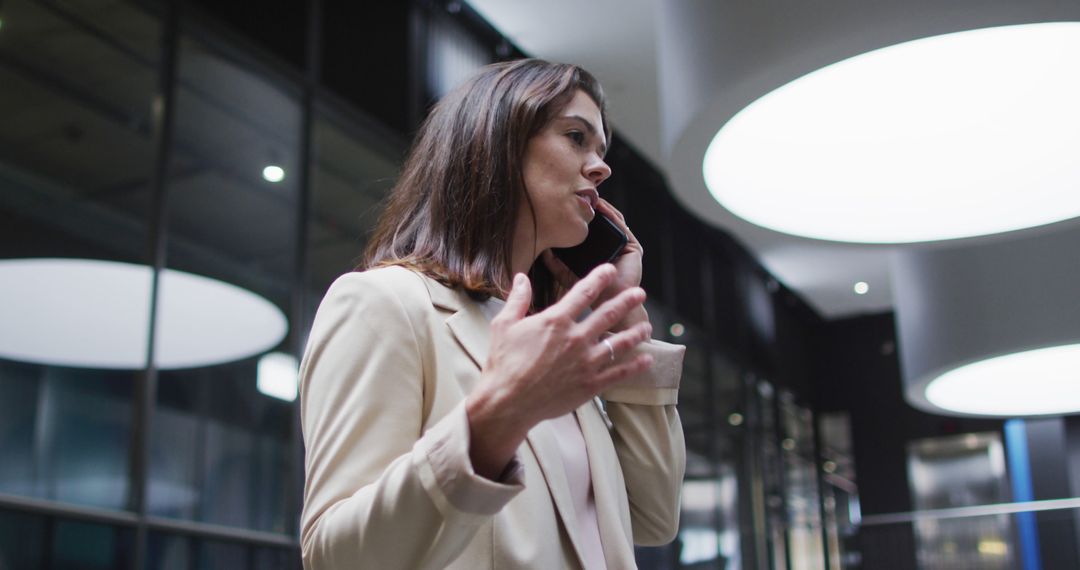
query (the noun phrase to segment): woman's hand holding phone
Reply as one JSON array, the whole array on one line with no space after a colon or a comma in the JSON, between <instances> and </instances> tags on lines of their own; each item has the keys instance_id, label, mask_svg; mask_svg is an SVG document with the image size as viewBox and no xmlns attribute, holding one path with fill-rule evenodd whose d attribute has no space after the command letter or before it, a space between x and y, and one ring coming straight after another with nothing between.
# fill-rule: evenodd
<instances>
[{"instance_id":1,"label":"woman's hand holding phone","mask_svg":"<svg viewBox=\"0 0 1080 570\"><path fill-rule=\"evenodd\" d=\"M593 309L627 289L640 286L642 274L643 247L627 226L624 215L609 202L601 197L597 203L597 215L603 214L627 236L627 243L611 262L616 267L616 276L593 305ZM570 269L549 250L545 250L542 254L543 261L556 279L567 289L571 288L579 279ZM648 321L648 315L643 306L639 306L612 328L613 332L627 329L638 323Z\"/></svg>"}]
</instances>

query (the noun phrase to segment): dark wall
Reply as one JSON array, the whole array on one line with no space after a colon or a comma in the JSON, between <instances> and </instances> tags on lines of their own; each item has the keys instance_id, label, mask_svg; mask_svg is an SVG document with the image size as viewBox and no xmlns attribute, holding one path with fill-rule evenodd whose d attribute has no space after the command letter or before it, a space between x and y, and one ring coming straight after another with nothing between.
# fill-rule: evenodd
<instances>
[{"instance_id":1,"label":"dark wall","mask_svg":"<svg viewBox=\"0 0 1080 570\"><path fill-rule=\"evenodd\" d=\"M608 157L613 173L600 192L623 211L632 230L645 248L643 288L688 323L708 332L714 344L744 369L777 385L792 390L800 401L809 402L813 379L813 351L809 340L824 322L802 299L771 277L743 245L725 232L707 225L676 201L663 175L645 158L616 134Z\"/></svg>"},{"instance_id":2,"label":"dark wall","mask_svg":"<svg viewBox=\"0 0 1080 570\"><path fill-rule=\"evenodd\" d=\"M865 515L911 511L912 507L907 477L907 442L914 439L961 433L985 431L1002 431L1002 421L944 417L919 411L905 402L896 347L894 317L891 313L833 321L823 324L814 338L818 364L814 390L815 407L820 412L846 411L850 414L854 452L862 510Z\"/></svg>"}]
</instances>

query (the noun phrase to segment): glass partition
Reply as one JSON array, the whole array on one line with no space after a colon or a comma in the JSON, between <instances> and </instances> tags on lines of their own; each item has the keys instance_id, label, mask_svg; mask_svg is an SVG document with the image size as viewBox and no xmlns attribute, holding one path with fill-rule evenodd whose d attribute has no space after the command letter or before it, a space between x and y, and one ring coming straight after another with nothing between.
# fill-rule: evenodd
<instances>
[{"instance_id":1,"label":"glass partition","mask_svg":"<svg viewBox=\"0 0 1080 570\"><path fill-rule=\"evenodd\" d=\"M787 513L785 524L787 531L787 540L791 562L789 568L793 570L817 570L825 568L825 561L817 462L815 457L813 416L810 410L797 404L792 393L782 392L779 401L781 432L781 455L784 466L784 501Z\"/></svg>"},{"instance_id":2,"label":"glass partition","mask_svg":"<svg viewBox=\"0 0 1080 570\"><path fill-rule=\"evenodd\" d=\"M987 432L916 440L908 444L908 470L913 507L919 511L1008 503L1011 499L1008 486L1004 448L999 433ZM980 567L995 570L1012 568L1015 545L1007 549L1014 532L1009 516L1001 515L993 517L956 518L920 520L914 523L917 559L921 569L935 570L979 563ZM985 556L979 544L986 550L988 544L1001 545L1002 552Z\"/></svg>"},{"instance_id":3,"label":"glass partition","mask_svg":"<svg viewBox=\"0 0 1080 570\"><path fill-rule=\"evenodd\" d=\"M743 487L751 484L745 476L745 454L747 450L747 427L739 367L730 358L713 347L704 331L680 318L662 305L647 304L655 332L654 336L686 347L678 405L687 447L687 468L682 495L682 507L679 533L674 543L665 547L637 549L638 567L653 569L714 568L732 570L748 567L751 562L744 556L744 543L755 531L743 512L747 507Z\"/></svg>"},{"instance_id":4,"label":"glass partition","mask_svg":"<svg viewBox=\"0 0 1080 570\"><path fill-rule=\"evenodd\" d=\"M298 235L300 110L297 92L189 37L180 37L174 135L167 179L169 198L167 261L160 290L155 355L159 378L150 462L149 507L151 514L279 533L290 532L295 514L287 508L295 481L290 481L292 412L296 391L296 361L289 335L298 327L292 314ZM206 556L229 557L227 548Z\"/></svg>"},{"instance_id":5,"label":"glass partition","mask_svg":"<svg viewBox=\"0 0 1080 570\"><path fill-rule=\"evenodd\" d=\"M822 490L822 504L830 570L857 566L860 556L854 539L861 521L861 513L852 446L852 438L849 414L843 412L823 413L818 420L821 468L823 481Z\"/></svg>"},{"instance_id":6,"label":"glass partition","mask_svg":"<svg viewBox=\"0 0 1080 570\"><path fill-rule=\"evenodd\" d=\"M48 522L43 516L19 512L0 510L0 568L42 568L47 537L46 532Z\"/></svg>"},{"instance_id":7,"label":"glass partition","mask_svg":"<svg viewBox=\"0 0 1080 570\"><path fill-rule=\"evenodd\" d=\"M146 265L151 184L155 154L153 105L157 88L159 23L129 3L111 3L91 9L83 4L10 0L3 3L3 26L0 37L0 227L0 358L0 492L111 509L126 509L129 504L129 447L133 385L147 361L151 269Z\"/></svg>"},{"instance_id":8,"label":"glass partition","mask_svg":"<svg viewBox=\"0 0 1080 570\"><path fill-rule=\"evenodd\" d=\"M404 144L391 140L378 144L361 134L365 130L346 114L327 104L319 104L317 108L313 125L312 180L307 248L308 270L306 281L305 312L308 326L320 301L333 280L356 267L367 239L377 220L383 200L396 179L400 157L404 152Z\"/></svg>"},{"instance_id":9,"label":"glass partition","mask_svg":"<svg viewBox=\"0 0 1080 570\"><path fill-rule=\"evenodd\" d=\"M897 559L911 558L913 550L918 569L947 568L951 570L969 568L1000 570L1025 570L1033 568L1072 568L1078 553L1074 522L1080 514L1079 500L1060 499L1046 502L1037 511L1025 510L1022 505L1004 505L914 513L906 521L873 521L861 530L860 537L868 553L874 553L875 558L866 560L863 568L876 568L893 549ZM1022 532L1001 533L1003 528L1020 529L1036 518L1038 522L1038 533L1026 535ZM910 536L923 534L931 530L938 531L932 543L922 539L916 547Z\"/></svg>"}]
</instances>

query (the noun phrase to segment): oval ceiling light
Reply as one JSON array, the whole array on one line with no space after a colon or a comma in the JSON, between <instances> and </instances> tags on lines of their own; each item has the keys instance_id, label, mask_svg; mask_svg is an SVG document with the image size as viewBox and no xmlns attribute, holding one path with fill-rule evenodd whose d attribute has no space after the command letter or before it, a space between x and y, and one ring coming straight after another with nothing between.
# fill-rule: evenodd
<instances>
[{"instance_id":1,"label":"oval ceiling light","mask_svg":"<svg viewBox=\"0 0 1080 570\"><path fill-rule=\"evenodd\" d=\"M993 358L970 364L945 373L929 383L926 389L926 397L929 402L941 408L965 414L995 416L1027 416L1074 413L1080 409L1080 344L1027 351Z\"/></svg>"},{"instance_id":2,"label":"oval ceiling light","mask_svg":"<svg viewBox=\"0 0 1080 570\"><path fill-rule=\"evenodd\" d=\"M275 165L268 165L262 169L262 175L264 179L270 182L275 183L282 181L285 176L285 172L282 167Z\"/></svg>"},{"instance_id":3,"label":"oval ceiling light","mask_svg":"<svg viewBox=\"0 0 1080 570\"><path fill-rule=\"evenodd\" d=\"M1080 239L1080 224L1061 224L1054 228L1002 240L957 243L947 247L903 248L891 258L898 354L906 398L914 407L935 414L1009 417L1080 413L1080 294L1075 283L1080 282L1080 261L1075 252Z\"/></svg>"},{"instance_id":4,"label":"oval ceiling light","mask_svg":"<svg viewBox=\"0 0 1080 570\"><path fill-rule=\"evenodd\" d=\"M0 261L0 358L50 365L110 369L138 369L146 366L152 269L148 266L108 261L76 259L17 259ZM247 290L203 276L167 269L161 276L155 359L161 370L208 366L247 358L267 351L280 343L289 328L283 312L266 299Z\"/></svg>"},{"instance_id":5,"label":"oval ceiling light","mask_svg":"<svg viewBox=\"0 0 1080 570\"><path fill-rule=\"evenodd\" d=\"M762 97L735 115L715 136L704 155L703 176L712 196L733 214L761 226L786 233L818 239L862 243L912 243L986 235L1053 223L1080 216L1080 71L1080 21L987 28L921 39L872 51L817 70Z\"/></svg>"}]
</instances>

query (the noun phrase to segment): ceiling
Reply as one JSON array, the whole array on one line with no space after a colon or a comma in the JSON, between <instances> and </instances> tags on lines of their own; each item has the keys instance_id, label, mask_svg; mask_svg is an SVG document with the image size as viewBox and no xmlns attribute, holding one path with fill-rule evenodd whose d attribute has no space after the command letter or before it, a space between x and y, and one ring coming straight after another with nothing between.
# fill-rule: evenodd
<instances>
[{"instance_id":1,"label":"ceiling","mask_svg":"<svg viewBox=\"0 0 1080 570\"><path fill-rule=\"evenodd\" d=\"M705 149L715 132L741 108L777 87L825 65L878 48L918 38L980 27L1058 20L1080 20L1080 7L1049 1L963 0L947 3L919 0L869 6L861 0L831 0L828 4L799 2L749 3L730 0L683 0L669 3L661 0L550 0L543 2L520 0L469 0L469 4L520 48L537 57L579 64L594 73L605 86L615 129L664 173L677 199L699 218L736 236L778 280L801 295L822 317L833 319L894 310L890 270L894 253L911 248L939 248L955 242L902 245L849 244L802 238L766 229L742 220L718 204L706 190L701 171ZM1029 230L967 241L1010 239ZM870 291L861 296L854 292L855 282L868 282Z\"/></svg>"}]
</instances>

